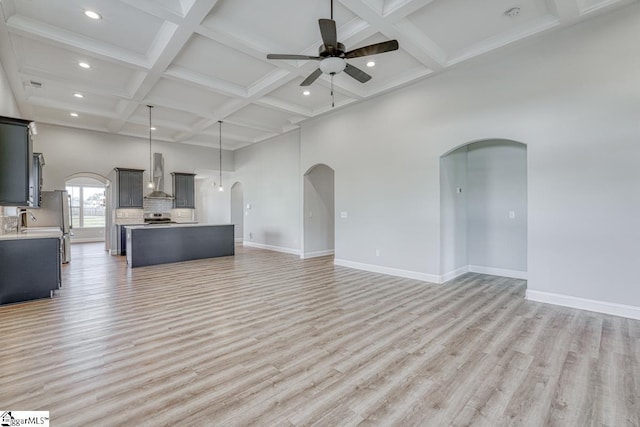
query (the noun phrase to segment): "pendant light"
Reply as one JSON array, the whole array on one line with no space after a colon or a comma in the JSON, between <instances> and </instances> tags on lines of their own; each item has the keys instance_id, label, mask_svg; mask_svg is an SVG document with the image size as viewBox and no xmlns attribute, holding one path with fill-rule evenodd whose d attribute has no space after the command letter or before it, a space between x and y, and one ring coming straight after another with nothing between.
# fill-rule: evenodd
<instances>
[{"instance_id":1,"label":"pendant light","mask_svg":"<svg viewBox=\"0 0 640 427\"><path fill-rule=\"evenodd\" d=\"M154 185L152 165L152 130L151 111L153 107L152 105L146 105L149 109L149 181L147 185L149 189L154 189L155 185Z\"/></svg>"},{"instance_id":2,"label":"pendant light","mask_svg":"<svg viewBox=\"0 0 640 427\"><path fill-rule=\"evenodd\" d=\"M222 125L223 121L218 121L219 125L219 183L220 181L219 190L221 192L225 191L224 190L222 183Z\"/></svg>"}]
</instances>

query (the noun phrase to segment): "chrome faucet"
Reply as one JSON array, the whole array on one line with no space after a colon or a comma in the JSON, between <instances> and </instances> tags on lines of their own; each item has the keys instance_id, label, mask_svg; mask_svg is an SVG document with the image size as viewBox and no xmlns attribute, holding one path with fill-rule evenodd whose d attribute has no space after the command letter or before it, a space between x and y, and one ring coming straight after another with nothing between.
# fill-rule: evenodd
<instances>
[{"instance_id":1,"label":"chrome faucet","mask_svg":"<svg viewBox=\"0 0 640 427\"><path fill-rule=\"evenodd\" d=\"M19 210L18 215L17 228L17 232L19 233L23 231L22 228L22 215L27 213L33 222L37 222L37 219L30 211L26 210Z\"/></svg>"}]
</instances>

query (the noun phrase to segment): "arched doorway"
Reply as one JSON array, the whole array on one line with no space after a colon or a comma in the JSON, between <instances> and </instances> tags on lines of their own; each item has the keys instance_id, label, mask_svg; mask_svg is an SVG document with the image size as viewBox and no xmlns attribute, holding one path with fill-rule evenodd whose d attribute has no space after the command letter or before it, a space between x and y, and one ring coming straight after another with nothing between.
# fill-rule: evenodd
<instances>
[{"instance_id":1,"label":"arched doorway","mask_svg":"<svg viewBox=\"0 0 640 427\"><path fill-rule=\"evenodd\" d=\"M107 202L108 198L106 192L108 181L105 177L92 173L77 173L66 178L65 187L69 195L72 234L71 243L90 242L100 242L105 241Z\"/></svg>"},{"instance_id":2,"label":"arched doorway","mask_svg":"<svg viewBox=\"0 0 640 427\"><path fill-rule=\"evenodd\" d=\"M527 148L525 144L514 141L501 139L492 139L468 143L441 156L440 165L441 253L441 280L445 282L467 272L473 272L525 279L527 273Z\"/></svg>"},{"instance_id":3,"label":"arched doorway","mask_svg":"<svg viewBox=\"0 0 640 427\"><path fill-rule=\"evenodd\" d=\"M317 164L309 169L304 175L303 224L303 250L300 258L309 258L322 256L333 255L335 247L335 208L334 195L335 177L334 170L325 164Z\"/></svg>"},{"instance_id":4,"label":"arched doorway","mask_svg":"<svg viewBox=\"0 0 640 427\"><path fill-rule=\"evenodd\" d=\"M235 242L242 242L243 240L244 209L243 188L242 183L236 181L231 188L231 221L235 226Z\"/></svg>"}]
</instances>

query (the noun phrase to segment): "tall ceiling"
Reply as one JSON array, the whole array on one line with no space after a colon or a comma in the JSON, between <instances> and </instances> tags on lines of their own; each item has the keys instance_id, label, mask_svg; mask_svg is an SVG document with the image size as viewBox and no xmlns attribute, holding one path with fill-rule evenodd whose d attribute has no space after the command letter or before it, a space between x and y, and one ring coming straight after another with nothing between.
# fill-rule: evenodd
<instances>
[{"instance_id":1,"label":"tall ceiling","mask_svg":"<svg viewBox=\"0 0 640 427\"><path fill-rule=\"evenodd\" d=\"M330 78L325 74L309 87L307 96L299 85L319 64L315 61L266 60L267 53L317 55L321 42L317 19L330 17L330 0L0 0L0 58L23 116L39 122L148 138L149 118L147 103L155 106L153 111L154 139L209 146L218 146L218 121L223 121L223 148L233 150L297 128L303 120L331 111ZM334 12L339 40L350 49L391 39L399 40L399 51L348 61L374 77L363 85L342 72L334 77L336 109L446 71L461 62L533 36L567 26L639 0L335 0ZM85 16L86 9L100 13L101 19L95 21ZM80 61L89 64L91 69L80 68ZM367 67L367 60L375 60L375 67Z\"/></svg>"}]
</instances>

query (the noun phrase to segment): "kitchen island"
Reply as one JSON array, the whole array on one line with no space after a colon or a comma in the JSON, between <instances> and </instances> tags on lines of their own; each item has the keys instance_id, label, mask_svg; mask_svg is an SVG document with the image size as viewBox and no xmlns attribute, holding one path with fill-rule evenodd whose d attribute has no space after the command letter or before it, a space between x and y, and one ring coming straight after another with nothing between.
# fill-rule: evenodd
<instances>
[{"instance_id":1,"label":"kitchen island","mask_svg":"<svg viewBox=\"0 0 640 427\"><path fill-rule=\"evenodd\" d=\"M164 224L162 225L148 225L126 226L126 257L128 265L133 268L137 267L201 259L234 255L234 224L215 225L209 224Z\"/></svg>"},{"instance_id":2,"label":"kitchen island","mask_svg":"<svg viewBox=\"0 0 640 427\"><path fill-rule=\"evenodd\" d=\"M51 297L56 290L61 287L61 254L60 249L62 233L60 229L39 227L34 229L25 229L21 232L17 232L0 235L0 289L0 304L5 304Z\"/></svg>"}]
</instances>

